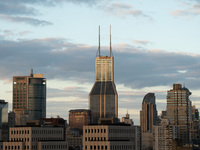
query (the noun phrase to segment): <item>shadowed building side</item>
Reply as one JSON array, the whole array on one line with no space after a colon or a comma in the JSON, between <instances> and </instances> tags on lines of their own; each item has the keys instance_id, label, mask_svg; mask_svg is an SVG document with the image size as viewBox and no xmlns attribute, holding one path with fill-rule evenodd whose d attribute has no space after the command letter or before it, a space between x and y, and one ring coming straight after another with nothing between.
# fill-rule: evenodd
<instances>
[{"instance_id":1,"label":"shadowed building side","mask_svg":"<svg viewBox=\"0 0 200 150\"><path fill-rule=\"evenodd\" d=\"M89 98L89 109L91 109L92 110L93 122L97 122L99 118L117 118L118 116L118 97L116 89L114 82L95 82L93 87L90 93Z\"/></svg>"}]
</instances>

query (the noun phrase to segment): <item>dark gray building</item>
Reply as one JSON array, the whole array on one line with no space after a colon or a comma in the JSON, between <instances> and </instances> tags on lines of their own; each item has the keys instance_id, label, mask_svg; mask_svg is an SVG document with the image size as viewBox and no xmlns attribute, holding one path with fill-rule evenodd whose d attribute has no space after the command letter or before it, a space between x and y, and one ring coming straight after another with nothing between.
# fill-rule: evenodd
<instances>
[{"instance_id":1,"label":"dark gray building","mask_svg":"<svg viewBox=\"0 0 200 150\"><path fill-rule=\"evenodd\" d=\"M0 100L0 140L7 141L8 139L8 102L5 102L5 100Z\"/></svg>"}]
</instances>

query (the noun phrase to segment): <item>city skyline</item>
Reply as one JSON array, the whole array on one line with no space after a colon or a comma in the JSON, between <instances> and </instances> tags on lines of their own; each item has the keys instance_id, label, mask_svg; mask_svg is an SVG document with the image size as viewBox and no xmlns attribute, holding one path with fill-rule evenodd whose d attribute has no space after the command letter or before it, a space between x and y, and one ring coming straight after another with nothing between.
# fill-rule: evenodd
<instances>
[{"instance_id":1,"label":"city skyline","mask_svg":"<svg viewBox=\"0 0 200 150\"><path fill-rule=\"evenodd\" d=\"M59 115L67 120L68 116L68 110L73 109L88 108L88 96L93 84L95 80L94 73L94 60L98 47L98 25L101 26L101 45L103 56L109 48L109 25L112 24L112 47L115 58L115 82L118 93L118 108L119 118L126 115L127 108L135 124L139 124L139 114L144 95L150 92L155 93L158 113L166 109L166 102L167 90L171 89L173 83L178 83L183 84L191 90L192 94L190 98L196 108L200 108L199 82L200 70L199 72L200 64L199 42L200 36L198 28L199 20L199 8L200 2L196 1L180 1L172 0L165 2L159 2L151 0L147 2L142 2L137 0L117 1L65 0L56 2L44 0L43 2L35 1L26 2L21 0L16 3L13 1L0 1L0 61L1 65L0 80L0 98L9 103L9 111L12 107L12 76L24 76L29 74L28 70L33 68L35 73L42 73L47 79L47 117Z\"/></svg>"}]
</instances>

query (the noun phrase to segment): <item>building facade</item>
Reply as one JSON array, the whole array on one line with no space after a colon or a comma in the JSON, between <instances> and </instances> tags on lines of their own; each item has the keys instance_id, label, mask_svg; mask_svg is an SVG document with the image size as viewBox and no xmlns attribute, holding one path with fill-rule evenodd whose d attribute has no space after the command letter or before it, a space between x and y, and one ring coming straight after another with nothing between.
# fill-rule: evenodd
<instances>
[{"instance_id":1,"label":"building facade","mask_svg":"<svg viewBox=\"0 0 200 150\"><path fill-rule=\"evenodd\" d=\"M142 110L140 112L140 125L143 133L144 132L152 131L153 127L153 125L156 125L157 116L157 112L155 100L155 94L153 93L149 93L147 94L146 94L143 100L142 105Z\"/></svg>"},{"instance_id":2,"label":"building facade","mask_svg":"<svg viewBox=\"0 0 200 150\"><path fill-rule=\"evenodd\" d=\"M18 148L19 147L25 150L47 150L51 149L56 150L68 150L68 147L67 142L64 137L65 133L64 129L61 127L11 127L9 131L9 142L3 142L3 149L5 150Z\"/></svg>"},{"instance_id":3,"label":"building facade","mask_svg":"<svg viewBox=\"0 0 200 150\"><path fill-rule=\"evenodd\" d=\"M8 102L5 102L5 100L0 100L0 140L7 141L8 139Z\"/></svg>"},{"instance_id":4,"label":"building facade","mask_svg":"<svg viewBox=\"0 0 200 150\"><path fill-rule=\"evenodd\" d=\"M29 117L30 115L32 120L38 120L41 118L46 118L46 80L47 79L43 78L43 74L33 74L32 68L30 76L14 76L13 79L13 110L15 113L20 112L21 114L21 110L23 110L28 111L29 115Z\"/></svg>"},{"instance_id":5,"label":"building facade","mask_svg":"<svg viewBox=\"0 0 200 150\"><path fill-rule=\"evenodd\" d=\"M83 150L96 150L94 149L103 150L138 150L138 146L140 148L142 146L139 146L141 144L136 144L137 141L139 137L136 137L137 134L136 133L138 128L128 125L87 125L89 126L84 126L83 135Z\"/></svg>"},{"instance_id":6,"label":"building facade","mask_svg":"<svg viewBox=\"0 0 200 150\"><path fill-rule=\"evenodd\" d=\"M190 143L191 139L190 138L189 124L191 120L192 122L192 111L191 102L189 98L189 97L191 94L191 92L186 88L181 86L183 85L180 84L173 84L173 89L167 91L167 114L166 118L169 119L171 125L179 126L180 132L180 138L182 141L182 145Z\"/></svg>"},{"instance_id":7,"label":"building facade","mask_svg":"<svg viewBox=\"0 0 200 150\"><path fill-rule=\"evenodd\" d=\"M92 121L91 114L91 110L81 109L77 109L73 110L70 110L69 113L69 126L72 128L77 128L81 130L81 131L83 130L83 126L86 125L90 124Z\"/></svg>"},{"instance_id":8,"label":"building facade","mask_svg":"<svg viewBox=\"0 0 200 150\"><path fill-rule=\"evenodd\" d=\"M128 111L125 117L122 117L122 122L126 124L134 125L133 121L132 120L131 118L130 120L130 114L129 116Z\"/></svg>"},{"instance_id":9,"label":"building facade","mask_svg":"<svg viewBox=\"0 0 200 150\"><path fill-rule=\"evenodd\" d=\"M89 108L92 112L92 116L94 124L95 123L97 123L99 119L104 118L118 118L118 96L116 88L114 81L114 57L112 57L111 44L110 47L110 57L106 56L101 56L100 53L100 44L99 47L99 51L98 49L99 54L95 59L95 82L93 86L89 95Z\"/></svg>"},{"instance_id":10,"label":"building facade","mask_svg":"<svg viewBox=\"0 0 200 150\"><path fill-rule=\"evenodd\" d=\"M153 128L153 149L156 150L172 150L174 149L173 144L173 140L178 139L179 139L179 127L177 126L171 126L168 120L169 119L162 119L161 124L159 125L155 125Z\"/></svg>"}]
</instances>

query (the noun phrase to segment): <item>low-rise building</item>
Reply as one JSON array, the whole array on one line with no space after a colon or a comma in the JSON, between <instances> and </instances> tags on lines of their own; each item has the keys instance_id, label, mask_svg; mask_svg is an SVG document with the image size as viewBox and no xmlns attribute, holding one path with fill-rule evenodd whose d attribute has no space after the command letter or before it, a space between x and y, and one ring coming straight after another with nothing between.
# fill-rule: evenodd
<instances>
[{"instance_id":1,"label":"low-rise building","mask_svg":"<svg viewBox=\"0 0 200 150\"><path fill-rule=\"evenodd\" d=\"M63 127L48 127L44 126L42 127L11 127L9 131L9 142L3 142L3 149L5 150L14 149L20 147L20 150L21 150L21 147L23 147L22 150L47 150L51 149L56 150L66 150L68 149L68 145L66 140L65 139L65 131Z\"/></svg>"},{"instance_id":2,"label":"low-rise building","mask_svg":"<svg viewBox=\"0 0 200 150\"><path fill-rule=\"evenodd\" d=\"M97 149L102 150L136 150L137 148L136 139L136 133L135 135L137 129L133 126L128 125L124 124L111 124L109 125L92 125L84 126L83 131L83 150L93 150Z\"/></svg>"}]
</instances>

